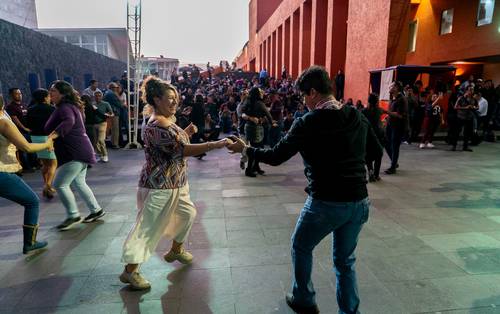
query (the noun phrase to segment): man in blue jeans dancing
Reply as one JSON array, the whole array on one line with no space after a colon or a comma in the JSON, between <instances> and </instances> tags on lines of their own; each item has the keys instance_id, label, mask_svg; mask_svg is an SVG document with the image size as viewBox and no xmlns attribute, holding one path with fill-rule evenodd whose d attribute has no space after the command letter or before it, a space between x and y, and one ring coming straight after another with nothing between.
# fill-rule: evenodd
<instances>
[{"instance_id":1,"label":"man in blue jeans dancing","mask_svg":"<svg viewBox=\"0 0 500 314\"><path fill-rule=\"evenodd\" d=\"M359 299L355 271L355 249L362 226L368 219L369 205L365 165L366 157L374 157L383 155L383 150L367 119L354 108L341 105L332 95L331 83L327 71L320 66L312 66L304 71L297 80L296 84L303 96L309 112L302 117L295 120L289 132L271 149L259 149L248 146L240 139L234 138L235 142L227 147L234 153L238 152L268 164L276 166L286 161L299 152L303 158L308 185L306 191L309 195L300 214L292 239L292 257L294 277L292 293L287 295L286 302L296 313L320 313L315 300L315 291L311 280L312 266L312 251L319 242L329 234L333 234L333 258L337 279L337 300L339 307L339 313L359 313ZM333 148L334 154L329 153L328 146Z\"/></svg>"}]
</instances>

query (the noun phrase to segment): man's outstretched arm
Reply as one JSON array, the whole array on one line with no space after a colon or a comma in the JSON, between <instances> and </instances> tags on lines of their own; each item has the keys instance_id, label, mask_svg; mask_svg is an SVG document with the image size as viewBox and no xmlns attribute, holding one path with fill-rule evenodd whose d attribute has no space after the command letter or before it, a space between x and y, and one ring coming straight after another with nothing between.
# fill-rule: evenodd
<instances>
[{"instance_id":1,"label":"man's outstretched arm","mask_svg":"<svg viewBox=\"0 0 500 314\"><path fill-rule=\"evenodd\" d=\"M288 160L298 152L305 142L305 133L303 130L303 119L297 119L293 124L290 130L273 148L267 149L256 148L246 145L241 139L237 140L232 145L228 145L228 149L233 153L237 153L241 152L249 157L254 158L258 161L274 166L277 166Z\"/></svg>"}]
</instances>

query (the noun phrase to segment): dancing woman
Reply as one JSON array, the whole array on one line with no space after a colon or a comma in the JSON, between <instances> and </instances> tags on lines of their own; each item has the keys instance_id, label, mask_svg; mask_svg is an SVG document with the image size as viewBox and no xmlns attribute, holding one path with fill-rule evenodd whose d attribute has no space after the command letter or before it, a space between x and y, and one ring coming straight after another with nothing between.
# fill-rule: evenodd
<instances>
[{"instance_id":1,"label":"dancing woman","mask_svg":"<svg viewBox=\"0 0 500 314\"><path fill-rule=\"evenodd\" d=\"M25 152L32 153L48 149L53 151L53 140L49 136L44 143L29 143L21 133L4 110L4 101L0 94L0 197L10 200L24 206L24 216L23 233L24 237L23 246L23 254L33 253L47 246L47 241L36 241L36 238L38 229L39 199L32 189L18 176L16 175L22 168L16 157L16 148Z\"/></svg>"},{"instance_id":2,"label":"dancing woman","mask_svg":"<svg viewBox=\"0 0 500 314\"><path fill-rule=\"evenodd\" d=\"M54 187L67 212L67 219L56 227L61 231L67 230L82 222L89 223L95 221L106 214L97 201L92 191L86 182L87 167L91 164L95 164L96 162L94 151L86 132L81 112L81 103L80 98L70 83L63 81L55 81L49 91L52 102L56 104L56 109L47 122L45 126L45 131L52 134L56 138L55 143L55 151L58 162L58 168L54 181ZM83 219L80 215L72 188L76 190L82 198L90 211L89 215Z\"/></svg>"},{"instance_id":3,"label":"dancing woman","mask_svg":"<svg viewBox=\"0 0 500 314\"><path fill-rule=\"evenodd\" d=\"M198 131L192 123L184 130L175 124L175 115L179 101L179 96L175 87L160 79L150 76L143 84L143 98L153 108L153 112L144 130L144 148L146 160L140 175L137 202L138 213L136 222L128 236L123 248L122 262L126 263L125 269L119 278L121 282L130 284L131 288L141 290L150 288L150 284L138 271L139 265L149 259L163 235L173 240L171 250L164 255L165 261L170 262L178 261L184 264L190 263L194 257L182 246L189 234L196 215L196 210L189 196L189 186L187 178L187 157L200 155L212 149L224 148L230 141L226 139L198 144L190 144L189 137Z\"/></svg>"}]
</instances>

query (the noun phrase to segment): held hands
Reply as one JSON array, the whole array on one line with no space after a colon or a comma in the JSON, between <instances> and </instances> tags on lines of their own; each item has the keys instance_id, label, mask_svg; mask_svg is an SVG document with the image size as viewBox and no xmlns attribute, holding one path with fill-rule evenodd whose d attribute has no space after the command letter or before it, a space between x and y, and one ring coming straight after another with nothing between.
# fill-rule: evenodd
<instances>
[{"instance_id":1,"label":"held hands","mask_svg":"<svg viewBox=\"0 0 500 314\"><path fill-rule=\"evenodd\" d=\"M59 136L59 134L54 131L48 135L48 138L53 141L54 140L58 138Z\"/></svg>"},{"instance_id":2,"label":"held hands","mask_svg":"<svg viewBox=\"0 0 500 314\"><path fill-rule=\"evenodd\" d=\"M48 145L47 150L50 151L54 151L54 147L53 138L52 138L49 136L46 143Z\"/></svg>"},{"instance_id":3,"label":"held hands","mask_svg":"<svg viewBox=\"0 0 500 314\"><path fill-rule=\"evenodd\" d=\"M240 138L235 136L229 136L231 137L227 139L231 142L227 145L229 152L229 153L233 154L237 153L241 153L246 146L247 146L245 142Z\"/></svg>"}]
</instances>

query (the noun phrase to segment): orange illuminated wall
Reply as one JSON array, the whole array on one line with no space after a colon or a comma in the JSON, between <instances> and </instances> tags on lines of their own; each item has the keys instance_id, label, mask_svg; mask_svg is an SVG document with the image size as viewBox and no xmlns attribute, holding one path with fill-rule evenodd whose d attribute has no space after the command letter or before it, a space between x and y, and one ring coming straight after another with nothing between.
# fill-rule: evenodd
<instances>
[{"instance_id":1,"label":"orange illuminated wall","mask_svg":"<svg viewBox=\"0 0 500 314\"><path fill-rule=\"evenodd\" d=\"M418 20L418 32L415 52L407 54L406 63L411 64L421 64L425 65L436 63L448 62L488 56L500 55L500 0L496 1L492 24L476 27L478 4L478 0L470 0L466 1L456 0L422 0L419 5L414 7L410 20ZM442 11L450 8L454 8L453 24L452 33L444 35L439 34L441 22L441 17Z\"/></svg>"},{"instance_id":2,"label":"orange illuminated wall","mask_svg":"<svg viewBox=\"0 0 500 314\"><path fill-rule=\"evenodd\" d=\"M391 0L378 0L374 1L358 0L349 1L345 71L345 97L356 99L360 99L366 104L369 88L369 70L372 69L382 68L386 66L389 20Z\"/></svg>"}]
</instances>

